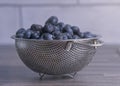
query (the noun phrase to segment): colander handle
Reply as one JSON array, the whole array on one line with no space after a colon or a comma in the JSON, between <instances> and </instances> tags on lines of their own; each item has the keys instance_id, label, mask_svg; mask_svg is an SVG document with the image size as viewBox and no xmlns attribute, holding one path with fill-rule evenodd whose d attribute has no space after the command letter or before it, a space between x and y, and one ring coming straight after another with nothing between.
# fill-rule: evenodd
<instances>
[{"instance_id":1,"label":"colander handle","mask_svg":"<svg viewBox=\"0 0 120 86\"><path fill-rule=\"evenodd\" d=\"M104 42L100 40L96 39L91 41L94 41L91 43L83 43L75 41L68 41L66 47L65 48L68 52L71 48L73 43L78 43L84 45L90 46L96 48L103 45Z\"/></svg>"},{"instance_id":2,"label":"colander handle","mask_svg":"<svg viewBox=\"0 0 120 86\"><path fill-rule=\"evenodd\" d=\"M68 41L65 47L65 50L69 51L71 49L72 45L74 42L72 41Z\"/></svg>"},{"instance_id":3,"label":"colander handle","mask_svg":"<svg viewBox=\"0 0 120 86\"><path fill-rule=\"evenodd\" d=\"M91 46L96 48L103 45L104 42L100 40L93 40L93 43L89 43L85 45Z\"/></svg>"}]
</instances>

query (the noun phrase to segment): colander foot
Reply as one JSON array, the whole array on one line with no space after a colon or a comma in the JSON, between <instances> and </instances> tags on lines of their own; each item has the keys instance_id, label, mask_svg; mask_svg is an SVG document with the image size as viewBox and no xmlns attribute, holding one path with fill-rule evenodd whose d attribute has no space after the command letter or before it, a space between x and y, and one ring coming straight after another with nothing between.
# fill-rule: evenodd
<instances>
[{"instance_id":1,"label":"colander foot","mask_svg":"<svg viewBox=\"0 0 120 86\"><path fill-rule=\"evenodd\" d=\"M77 73L76 71L75 73L68 74L72 77L73 79Z\"/></svg>"},{"instance_id":2,"label":"colander foot","mask_svg":"<svg viewBox=\"0 0 120 86\"><path fill-rule=\"evenodd\" d=\"M42 80L45 74L43 73L39 73L40 79L41 80Z\"/></svg>"}]
</instances>

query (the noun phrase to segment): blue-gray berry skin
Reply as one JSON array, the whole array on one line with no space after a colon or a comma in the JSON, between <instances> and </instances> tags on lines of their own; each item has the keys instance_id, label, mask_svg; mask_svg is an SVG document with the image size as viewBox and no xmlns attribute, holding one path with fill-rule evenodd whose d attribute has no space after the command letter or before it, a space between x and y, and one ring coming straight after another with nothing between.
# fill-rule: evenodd
<instances>
[{"instance_id":1,"label":"blue-gray berry skin","mask_svg":"<svg viewBox=\"0 0 120 86\"><path fill-rule=\"evenodd\" d=\"M55 39L58 40L67 40L68 38L66 34L62 33L58 35L57 35Z\"/></svg>"},{"instance_id":2,"label":"blue-gray berry skin","mask_svg":"<svg viewBox=\"0 0 120 86\"><path fill-rule=\"evenodd\" d=\"M23 38L26 31L24 28L20 28L16 33L16 37L19 38Z\"/></svg>"},{"instance_id":3,"label":"blue-gray berry skin","mask_svg":"<svg viewBox=\"0 0 120 86\"><path fill-rule=\"evenodd\" d=\"M87 38L91 38L96 37L96 35L91 33L92 32L84 32L84 37Z\"/></svg>"},{"instance_id":4,"label":"blue-gray berry skin","mask_svg":"<svg viewBox=\"0 0 120 86\"><path fill-rule=\"evenodd\" d=\"M24 38L27 39L31 39L32 33L34 33L30 30L26 30L25 35L24 33Z\"/></svg>"},{"instance_id":5,"label":"blue-gray berry skin","mask_svg":"<svg viewBox=\"0 0 120 86\"><path fill-rule=\"evenodd\" d=\"M79 32L78 35L80 38L85 38L85 36L83 32Z\"/></svg>"},{"instance_id":6,"label":"blue-gray berry skin","mask_svg":"<svg viewBox=\"0 0 120 86\"><path fill-rule=\"evenodd\" d=\"M46 24L49 23L53 25L57 25L58 21L58 18L56 16L52 16L49 18L48 19L46 22Z\"/></svg>"},{"instance_id":7,"label":"blue-gray berry skin","mask_svg":"<svg viewBox=\"0 0 120 86\"><path fill-rule=\"evenodd\" d=\"M25 29L24 28L20 28L16 33L17 34L25 32Z\"/></svg>"},{"instance_id":8,"label":"blue-gray berry skin","mask_svg":"<svg viewBox=\"0 0 120 86\"><path fill-rule=\"evenodd\" d=\"M67 35L63 35L63 40L67 40L68 39Z\"/></svg>"},{"instance_id":9,"label":"blue-gray berry skin","mask_svg":"<svg viewBox=\"0 0 120 86\"><path fill-rule=\"evenodd\" d=\"M32 24L30 28L30 30L35 31L43 32L42 31L42 27L43 29L42 25L36 24Z\"/></svg>"},{"instance_id":10,"label":"blue-gray berry skin","mask_svg":"<svg viewBox=\"0 0 120 86\"><path fill-rule=\"evenodd\" d=\"M67 36L68 39L72 39L72 35L70 33L66 32L67 33L62 33Z\"/></svg>"},{"instance_id":11,"label":"blue-gray berry skin","mask_svg":"<svg viewBox=\"0 0 120 86\"><path fill-rule=\"evenodd\" d=\"M18 38L24 38L24 33L20 33L15 36Z\"/></svg>"},{"instance_id":12,"label":"blue-gray berry skin","mask_svg":"<svg viewBox=\"0 0 120 86\"><path fill-rule=\"evenodd\" d=\"M45 33L52 33L54 30L54 26L53 25L48 23L48 24L45 25L43 31Z\"/></svg>"},{"instance_id":13,"label":"blue-gray berry skin","mask_svg":"<svg viewBox=\"0 0 120 86\"><path fill-rule=\"evenodd\" d=\"M79 39L81 38L77 35L73 35L73 39Z\"/></svg>"},{"instance_id":14,"label":"blue-gray berry skin","mask_svg":"<svg viewBox=\"0 0 120 86\"><path fill-rule=\"evenodd\" d=\"M63 36L61 32L60 34L55 36L55 40L63 40Z\"/></svg>"},{"instance_id":15,"label":"blue-gray berry skin","mask_svg":"<svg viewBox=\"0 0 120 86\"><path fill-rule=\"evenodd\" d=\"M71 34L72 36L73 34L73 30L72 30L70 25L66 24L68 25L65 25L64 29L63 27L63 32L67 32Z\"/></svg>"},{"instance_id":16,"label":"blue-gray berry skin","mask_svg":"<svg viewBox=\"0 0 120 86\"><path fill-rule=\"evenodd\" d=\"M58 37L57 35L55 39L58 40L63 40L63 36L62 35L58 35Z\"/></svg>"},{"instance_id":17,"label":"blue-gray berry skin","mask_svg":"<svg viewBox=\"0 0 120 86\"><path fill-rule=\"evenodd\" d=\"M49 33L43 33L41 37L41 39L48 40L53 40L53 35Z\"/></svg>"},{"instance_id":18,"label":"blue-gray berry skin","mask_svg":"<svg viewBox=\"0 0 120 86\"><path fill-rule=\"evenodd\" d=\"M62 32L64 27L65 27L65 24L63 22L59 22L57 25L57 28L58 26L61 32Z\"/></svg>"},{"instance_id":19,"label":"blue-gray berry skin","mask_svg":"<svg viewBox=\"0 0 120 86\"><path fill-rule=\"evenodd\" d=\"M53 34L52 35L56 36L62 33L59 31L55 31L51 33Z\"/></svg>"},{"instance_id":20,"label":"blue-gray berry skin","mask_svg":"<svg viewBox=\"0 0 120 86\"><path fill-rule=\"evenodd\" d=\"M90 32L81 32L79 27L75 26L72 26L68 24L64 24L63 22L58 22L58 18L55 16L51 16L45 23L44 27L41 26L43 25L36 24L32 24L30 28L30 29L25 30L24 28L20 28L16 33L16 37L19 38L32 39L47 40L61 40L74 39L89 38L97 37L97 35L93 34Z\"/></svg>"},{"instance_id":21,"label":"blue-gray berry skin","mask_svg":"<svg viewBox=\"0 0 120 86\"><path fill-rule=\"evenodd\" d=\"M79 27L75 26L72 26L71 29L72 29L74 34L78 35L78 34L80 31Z\"/></svg>"},{"instance_id":22,"label":"blue-gray berry skin","mask_svg":"<svg viewBox=\"0 0 120 86\"><path fill-rule=\"evenodd\" d=\"M87 38L91 38L91 33L87 31L88 32L84 32L84 37Z\"/></svg>"},{"instance_id":23,"label":"blue-gray berry skin","mask_svg":"<svg viewBox=\"0 0 120 86\"><path fill-rule=\"evenodd\" d=\"M38 31L34 31L31 36L31 39L39 39L40 37L40 32Z\"/></svg>"},{"instance_id":24,"label":"blue-gray berry skin","mask_svg":"<svg viewBox=\"0 0 120 86\"><path fill-rule=\"evenodd\" d=\"M92 37L97 37L97 35L95 34L91 34L94 36Z\"/></svg>"},{"instance_id":25,"label":"blue-gray berry skin","mask_svg":"<svg viewBox=\"0 0 120 86\"><path fill-rule=\"evenodd\" d=\"M54 31L60 31L60 28L58 26L54 26Z\"/></svg>"}]
</instances>

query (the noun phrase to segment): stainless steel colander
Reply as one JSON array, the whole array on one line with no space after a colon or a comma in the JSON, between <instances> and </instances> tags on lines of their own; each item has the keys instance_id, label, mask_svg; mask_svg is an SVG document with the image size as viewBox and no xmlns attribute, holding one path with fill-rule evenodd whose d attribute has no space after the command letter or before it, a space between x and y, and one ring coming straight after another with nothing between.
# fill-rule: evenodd
<instances>
[{"instance_id":1,"label":"stainless steel colander","mask_svg":"<svg viewBox=\"0 0 120 86\"><path fill-rule=\"evenodd\" d=\"M34 71L38 73L42 73L52 75L56 75L67 74L77 72L79 71L91 61L94 54L95 54L96 50L97 47L102 45L102 43L99 39L99 37L83 39L60 40L51 40L53 41L46 40L40 41L42 40L33 39L29 39L17 38L14 36L11 37L14 39L15 39L15 43L16 49L18 53L19 56L25 65Z\"/></svg>"}]
</instances>

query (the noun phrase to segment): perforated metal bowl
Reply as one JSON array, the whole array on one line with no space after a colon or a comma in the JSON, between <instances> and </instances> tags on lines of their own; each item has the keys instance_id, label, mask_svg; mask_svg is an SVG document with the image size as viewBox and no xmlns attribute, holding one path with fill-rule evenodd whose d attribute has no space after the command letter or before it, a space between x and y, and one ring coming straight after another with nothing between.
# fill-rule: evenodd
<instances>
[{"instance_id":1,"label":"perforated metal bowl","mask_svg":"<svg viewBox=\"0 0 120 86\"><path fill-rule=\"evenodd\" d=\"M66 74L80 71L83 67L87 65L92 59L92 58L96 51L97 46L101 46L102 44L102 43L99 39L99 37L85 39L69 40L51 40L53 41L46 40L40 41L42 40L33 39L29 39L17 38L14 36L11 37L14 39L15 39L15 43L16 49L18 53L19 56L25 65L34 71L38 73L42 73L51 75L55 75Z\"/></svg>"}]
</instances>

